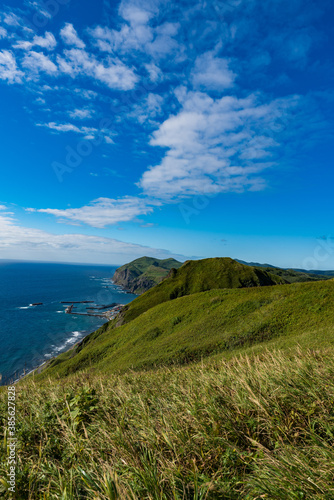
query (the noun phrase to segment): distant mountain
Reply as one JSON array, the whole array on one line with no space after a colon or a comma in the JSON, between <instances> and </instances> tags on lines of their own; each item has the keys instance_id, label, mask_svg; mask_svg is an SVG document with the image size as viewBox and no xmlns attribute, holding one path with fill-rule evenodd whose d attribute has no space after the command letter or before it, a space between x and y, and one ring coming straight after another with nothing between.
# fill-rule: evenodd
<instances>
[{"instance_id":1,"label":"distant mountain","mask_svg":"<svg viewBox=\"0 0 334 500\"><path fill-rule=\"evenodd\" d=\"M294 269L280 268L273 266L269 264L263 264L251 262L247 262L237 259L234 260L245 265L259 267L263 268L267 271L274 273L276 275L280 276L290 283L297 282L317 281L330 279L334 277L334 271L330 271L314 270L310 271L302 269Z\"/></svg>"},{"instance_id":2,"label":"distant mountain","mask_svg":"<svg viewBox=\"0 0 334 500\"><path fill-rule=\"evenodd\" d=\"M172 268L178 269L182 264L182 263L172 258L162 260L148 257L142 257L120 267L116 271L113 277L114 283L121 286L135 294L139 294L143 293L162 281L168 274Z\"/></svg>"},{"instance_id":3,"label":"distant mountain","mask_svg":"<svg viewBox=\"0 0 334 500\"><path fill-rule=\"evenodd\" d=\"M230 258L212 258L200 260L192 261L187 261L178 269L171 269L169 276L156 286L152 288L125 307L120 322L128 322L149 309L161 303L169 301L179 297L213 289L244 288L264 286L268 286L288 283L285 279L263 269L244 265Z\"/></svg>"}]
</instances>

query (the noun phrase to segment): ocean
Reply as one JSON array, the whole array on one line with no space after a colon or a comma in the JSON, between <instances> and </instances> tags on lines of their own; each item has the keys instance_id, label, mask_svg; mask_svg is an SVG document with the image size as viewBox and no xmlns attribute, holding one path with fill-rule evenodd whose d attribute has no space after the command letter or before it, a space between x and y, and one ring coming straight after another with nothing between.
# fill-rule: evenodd
<instances>
[{"instance_id":1,"label":"ocean","mask_svg":"<svg viewBox=\"0 0 334 500\"><path fill-rule=\"evenodd\" d=\"M95 317L65 314L66 305L60 301L93 301L95 304L75 304L74 312L85 313L87 307L94 305L108 305L114 303L127 304L137 296L127 293L110 281L117 266L81 265L0 261L0 364L1 384L9 383L20 376L30 371L57 354L65 351L88 334L104 324L107 319ZM43 303L33 307L33 303Z\"/></svg>"}]
</instances>

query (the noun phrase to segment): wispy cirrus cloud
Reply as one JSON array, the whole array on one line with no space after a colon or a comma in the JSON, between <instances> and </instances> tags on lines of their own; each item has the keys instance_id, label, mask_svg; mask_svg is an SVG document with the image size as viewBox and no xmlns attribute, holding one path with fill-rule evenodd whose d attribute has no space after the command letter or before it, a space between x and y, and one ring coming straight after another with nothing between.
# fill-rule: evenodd
<instances>
[{"instance_id":1,"label":"wispy cirrus cloud","mask_svg":"<svg viewBox=\"0 0 334 500\"><path fill-rule=\"evenodd\" d=\"M98 129L97 129L93 127L84 127L86 126L79 127L70 123L66 123L60 124L62 123L48 122L50 123L38 124L37 125L37 126L49 128L50 129L59 132L74 132L80 134L84 134L86 135L98 132Z\"/></svg>"},{"instance_id":2,"label":"wispy cirrus cloud","mask_svg":"<svg viewBox=\"0 0 334 500\"><path fill-rule=\"evenodd\" d=\"M46 123L37 123L36 126L43 127L47 128L53 131L60 133L73 133L77 134L84 135L84 140L92 140L98 137L102 137L106 144L114 144L112 137L114 134L111 130L104 128L98 129L94 127L80 126L75 125L71 123L63 123L50 122Z\"/></svg>"}]
</instances>

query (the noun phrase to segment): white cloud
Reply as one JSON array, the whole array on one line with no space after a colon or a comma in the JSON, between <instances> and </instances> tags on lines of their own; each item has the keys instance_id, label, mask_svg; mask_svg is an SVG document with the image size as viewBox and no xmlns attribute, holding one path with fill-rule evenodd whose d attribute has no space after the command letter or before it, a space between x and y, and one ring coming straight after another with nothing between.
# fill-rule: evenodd
<instances>
[{"instance_id":1,"label":"white cloud","mask_svg":"<svg viewBox=\"0 0 334 500\"><path fill-rule=\"evenodd\" d=\"M81 134L90 134L98 132L99 131L95 128L89 127L79 127L75 125L68 123L62 124L58 124L54 122L48 122L50 123L38 124L37 125L37 126L46 127L53 130L60 132L73 132Z\"/></svg>"},{"instance_id":2,"label":"white cloud","mask_svg":"<svg viewBox=\"0 0 334 500\"><path fill-rule=\"evenodd\" d=\"M119 7L119 13L130 25L134 26L138 26L145 25L159 12L158 7L158 2L150 1L143 2L134 0L122 0Z\"/></svg>"},{"instance_id":3,"label":"white cloud","mask_svg":"<svg viewBox=\"0 0 334 500\"><path fill-rule=\"evenodd\" d=\"M137 216L147 214L153 212L153 206L146 200L129 196L119 199L99 198L88 205L79 208L61 209L28 209L28 211L33 211L51 214L64 221L71 221L71 223L83 223L98 228L102 228L108 225L112 225L121 222L130 221L135 220Z\"/></svg>"},{"instance_id":4,"label":"white cloud","mask_svg":"<svg viewBox=\"0 0 334 500\"><path fill-rule=\"evenodd\" d=\"M101 26L88 30L96 46L103 52L116 53L116 52L133 54L133 51L139 51L149 55L155 59L160 59L175 51L179 48L179 44L175 38L181 25L178 23L167 22L154 27L150 23L159 11L158 6L158 2L145 2L145 4L131 0L132 1L121 2L119 12L124 21L119 30L111 29L107 27Z\"/></svg>"},{"instance_id":5,"label":"white cloud","mask_svg":"<svg viewBox=\"0 0 334 500\"><path fill-rule=\"evenodd\" d=\"M43 261L96 262L94 263L117 264L122 264L144 255L161 258L173 257L182 259L182 256L173 255L166 250L153 248L136 244L123 242L115 239L105 237L91 236L80 234L55 234L34 228L24 227L18 224L12 216L8 216L0 215L0 231L1 235L0 244L0 259L29 259Z\"/></svg>"},{"instance_id":6,"label":"white cloud","mask_svg":"<svg viewBox=\"0 0 334 500\"><path fill-rule=\"evenodd\" d=\"M85 48L85 44L79 37L77 33L72 24L68 23L67 22L60 32L60 35L63 41L68 45L81 49Z\"/></svg>"},{"instance_id":7,"label":"white cloud","mask_svg":"<svg viewBox=\"0 0 334 500\"><path fill-rule=\"evenodd\" d=\"M210 90L216 90L220 91L232 87L236 76L229 68L229 62L227 59L215 57L210 51L196 58L195 66L192 75L192 81L195 88L198 88Z\"/></svg>"},{"instance_id":8,"label":"white cloud","mask_svg":"<svg viewBox=\"0 0 334 500\"><path fill-rule=\"evenodd\" d=\"M20 19L16 14L12 13L7 13L5 14L4 15L3 22L9 26L13 26L14 27L19 26L19 19Z\"/></svg>"},{"instance_id":9,"label":"white cloud","mask_svg":"<svg viewBox=\"0 0 334 500\"><path fill-rule=\"evenodd\" d=\"M244 99L228 96L216 100L203 93L197 92L189 92L181 87L176 94L182 105L180 112L164 121L152 137L150 145L169 148L160 164L152 167L143 174L139 184L146 194L152 197L169 199L202 193L214 193L230 191L242 191L246 189L263 189L263 180L257 175L273 163L272 152L278 145L274 139L277 123L290 107L295 105L295 99L282 99L263 104L258 96L252 95Z\"/></svg>"},{"instance_id":10,"label":"white cloud","mask_svg":"<svg viewBox=\"0 0 334 500\"><path fill-rule=\"evenodd\" d=\"M97 47L103 52L113 52L116 48L116 41L115 36L117 32L115 30L111 30L107 27L96 26L96 28L88 30L89 33L94 40Z\"/></svg>"},{"instance_id":11,"label":"white cloud","mask_svg":"<svg viewBox=\"0 0 334 500\"><path fill-rule=\"evenodd\" d=\"M144 25L131 26L124 24L119 31L105 27L97 26L95 29L89 30L89 32L99 50L103 52L108 52L112 53L121 52L123 53L132 50L145 51L147 44L153 40L153 31L151 27Z\"/></svg>"},{"instance_id":12,"label":"white cloud","mask_svg":"<svg viewBox=\"0 0 334 500\"><path fill-rule=\"evenodd\" d=\"M56 47L57 43L57 42L53 34L49 32L46 32L44 36L39 36L35 35L32 41L18 41L14 46L13 44L13 48L26 50L30 50L33 46L38 46L46 49L47 50L52 50Z\"/></svg>"},{"instance_id":13,"label":"white cloud","mask_svg":"<svg viewBox=\"0 0 334 500\"><path fill-rule=\"evenodd\" d=\"M109 57L102 63L96 59L94 55L90 54L83 50L76 49L64 50L65 58L58 56L58 63L62 72L68 74L73 78L79 75L82 76L89 76L98 81L105 84L111 88L121 90L129 90L134 87L138 79L133 70L129 68L118 59Z\"/></svg>"},{"instance_id":14,"label":"white cloud","mask_svg":"<svg viewBox=\"0 0 334 500\"><path fill-rule=\"evenodd\" d=\"M149 93L147 97L143 101L141 104L134 106L133 111L128 115L131 117L135 117L138 122L141 123L148 121L151 123L156 117L162 113L162 107L164 99L160 94Z\"/></svg>"},{"instance_id":15,"label":"white cloud","mask_svg":"<svg viewBox=\"0 0 334 500\"><path fill-rule=\"evenodd\" d=\"M97 98L99 94L96 92L95 91L78 88L73 90L75 91L74 92L84 99L89 100L95 99Z\"/></svg>"},{"instance_id":16,"label":"white cloud","mask_svg":"<svg viewBox=\"0 0 334 500\"><path fill-rule=\"evenodd\" d=\"M8 34L5 28L4 28L0 26L0 39L2 38L6 38Z\"/></svg>"},{"instance_id":17,"label":"white cloud","mask_svg":"<svg viewBox=\"0 0 334 500\"><path fill-rule=\"evenodd\" d=\"M73 119L87 119L92 118L93 114L94 116L94 111L90 109L86 109L85 108L81 109L75 109L74 111L70 111L69 114L69 116Z\"/></svg>"},{"instance_id":18,"label":"white cloud","mask_svg":"<svg viewBox=\"0 0 334 500\"><path fill-rule=\"evenodd\" d=\"M0 79L7 81L9 83L22 83L23 72L18 69L15 58L12 52L5 50L0 51Z\"/></svg>"},{"instance_id":19,"label":"white cloud","mask_svg":"<svg viewBox=\"0 0 334 500\"><path fill-rule=\"evenodd\" d=\"M95 139L99 137L104 140L108 144L114 144L112 136L116 134L107 128L103 128L99 129L92 127L80 126L80 127L71 123L63 123L49 122L47 123L37 123L36 126L48 128L57 132L64 133L71 132L83 135L83 140L91 140Z\"/></svg>"},{"instance_id":20,"label":"white cloud","mask_svg":"<svg viewBox=\"0 0 334 500\"><path fill-rule=\"evenodd\" d=\"M155 36L153 42L147 45L146 49L155 59L159 59L167 56L172 53L176 53L180 47L178 41L174 38L177 34L180 27L179 23L166 23L157 27L154 32Z\"/></svg>"},{"instance_id":21,"label":"white cloud","mask_svg":"<svg viewBox=\"0 0 334 500\"><path fill-rule=\"evenodd\" d=\"M109 144L114 144L114 142L112 138L108 136L105 136L104 138L106 143Z\"/></svg>"},{"instance_id":22,"label":"white cloud","mask_svg":"<svg viewBox=\"0 0 334 500\"><path fill-rule=\"evenodd\" d=\"M151 81L154 83L156 83L163 79L163 73L159 67L156 64L152 63L148 63L150 64L145 64L144 66L148 73Z\"/></svg>"},{"instance_id":23,"label":"white cloud","mask_svg":"<svg viewBox=\"0 0 334 500\"><path fill-rule=\"evenodd\" d=\"M41 72L48 73L46 74L53 75L57 74L58 70L57 66L47 56L39 52L31 51L25 54L22 62L22 66L28 69L31 76L35 77Z\"/></svg>"},{"instance_id":24,"label":"white cloud","mask_svg":"<svg viewBox=\"0 0 334 500\"><path fill-rule=\"evenodd\" d=\"M40 16L43 16L48 19L52 19L54 15L52 4L48 4L47 2L43 2L47 5L43 5L43 4L40 0L34 1L29 0L31 1L28 2L30 6L36 10Z\"/></svg>"}]
</instances>

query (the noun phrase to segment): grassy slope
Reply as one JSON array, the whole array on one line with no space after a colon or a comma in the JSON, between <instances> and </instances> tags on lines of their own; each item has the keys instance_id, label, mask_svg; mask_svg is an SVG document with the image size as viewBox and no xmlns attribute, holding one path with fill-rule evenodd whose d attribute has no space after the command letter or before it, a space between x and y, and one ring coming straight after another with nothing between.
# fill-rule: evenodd
<instances>
[{"instance_id":1,"label":"grassy slope","mask_svg":"<svg viewBox=\"0 0 334 500\"><path fill-rule=\"evenodd\" d=\"M156 286L132 302L126 307L122 316L122 321L126 323L132 320L155 305L163 303L179 297L213 289L250 287L254 287L286 282L281 278L262 270L241 264L230 258L214 258L197 261L189 261L183 264L172 276L167 278Z\"/></svg>"},{"instance_id":2,"label":"grassy slope","mask_svg":"<svg viewBox=\"0 0 334 500\"><path fill-rule=\"evenodd\" d=\"M115 321L108 324L84 340L82 344L70 351L59 356L41 376L65 375L90 366L106 372L150 367L161 364L184 363L209 355L222 353L230 355L244 348L265 342L273 346L287 347L299 344L305 346L326 346L334 342L334 280L299 284L229 290L213 290L179 298L157 306L147 311L129 323L116 328Z\"/></svg>"},{"instance_id":3,"label":"grassy slope","mask_svg":"<svg viewBox=\"0 0 334 500\"><path fill-rule=\"evenodd\" d=\"M258 356L245 356L228 361L205 362L179 368L175 367L140 373L94 375L89 369L64 381L52 379L37 384L31 380L24 380L17 388L17 467L16 478L17 498L28 500L156 500L255 500L264 498L272 500L333 500L334 424L334 348L328 350L281 352L263 352ZM7 406L6 391L0 394L0 438L4 445L0 449L0 475L3 488L0 494L4 499L13 498L6 493L7 461L6 440L3 434Z\"/></svg>"}]
</instances>

